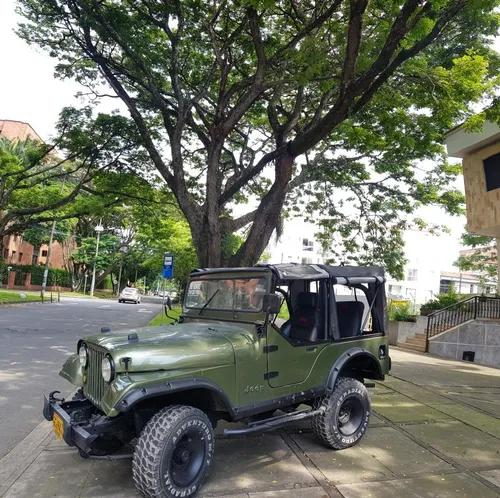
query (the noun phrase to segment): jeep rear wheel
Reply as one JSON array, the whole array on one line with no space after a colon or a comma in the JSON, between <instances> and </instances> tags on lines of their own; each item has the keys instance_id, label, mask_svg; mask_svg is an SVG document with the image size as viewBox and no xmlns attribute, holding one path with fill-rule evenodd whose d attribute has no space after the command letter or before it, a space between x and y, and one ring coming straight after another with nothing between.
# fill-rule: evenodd
<instances>
[{"instance_id":1,"label":"jeep rear wheel","mask_svg":"<svg viewBox=\"0 0 500 498\"><path fill-rule=\"evenodd\" d=\"M320 406L324 407L324 411L313 418L312 423L313 430L317 437L327 446L334 449L343 449L357 444L367 430L370 414L370 402L367 390L363 383L353 378L339 378L332 394L323 399Z\"/></svg>"},{"instance_id":2,"label":"jeep rear wheel","mask_svg":"<svg viewBox=\"0 0 500 498\"><path fill-rule=\"evenodd\" d=\"M191 407L178 405L165 408L152 417L144 429L139 439L134 453L133 464L133 477L136 487L142 495L148 498L158 498L189 497L195 495L207 475L213 459L214 447L214 438L212 426L207 416L201 410Z\"/></svg>"}]
</instances>

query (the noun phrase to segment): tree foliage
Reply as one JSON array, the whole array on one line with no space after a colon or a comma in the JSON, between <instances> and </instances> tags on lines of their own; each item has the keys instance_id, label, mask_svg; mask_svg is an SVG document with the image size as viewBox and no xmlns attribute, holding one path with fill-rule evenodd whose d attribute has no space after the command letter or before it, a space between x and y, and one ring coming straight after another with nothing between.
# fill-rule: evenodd
<instances>
[{"instance_id":1,"label":"tree foliage","mask_svg":"<svg viewBox=\"0 0 500 498\"><path fill-rule=\"evenodd\" d=\"M385 263L396 275L401 269L401 231L411 223L411 214L422 204L439 204L453 213L460 212L461 195L449 185L459 171L446 164L441 144L444 131L470 114L470 104L489 97L494 88L499 61L486 46L498 30L497 0L333 0L329 2L281 0L173 0L167 3L150 0L20 0L20 11L26 20L20 27L21 37L44 48L58 60L57 75L79 81L92 101L99 102L111 95L120 99L130 115L116 131L119 136L135 136L172 193L187 220L201 266L227 264L254 265L282 220L284 210L305 212L320 225L323 243L360 260ZM243 241L227 256L222 247L228 236L243 229ZM247 213L235 215L235 205L247 203Z\"/></svg>"},{"instance_id":2,"label":"tree foliage","mask_svg":"<svg viewBox=\"0 0 500 498\"><path fill-rule=\"evenodd\" d=\"M462 236L462 242L465 247L471 247L469 251L458 258L456 265L461 271L468 272L466 271L477 273L480 279L479 286L483 293L493 279L498 278L497 253L498 249L495 239L491 237L473 234L465 232ZM497 289L497 293L500 293L500 289Z\"/></svg>"},{"instance_id":3,"label":"tree foliage","mask_svg":"<svg viewBox=\"0 0 500 498\"><path fill-rule=\"evenodd\" d=\"M98 115L93 118L91 108L79 110L68 108L62 110L57 126L58 136L51 145L29 139L23 141L0 138L0 241L8 234L22 234L36 247L48 242L50 232L47 228L47 222L58 220L59 228L55 234L56 240L62 232L67 232L73 220L82 215L104 210L119 200L118 188L113 195L99 191L99 185L111 177L106 173L115 173L113 179L119 178L131 161L137 164L145 160L136 152L137 143L132 134L128 133L130 127L127 119L119 116Z\"/></svg>"},{"instance_id":4,"label":"tree foliage","mask_svg":"<svg viewBox=\"0 0 500 498\"><path fill-rule=\"evenodd\" d=\"M145 278L148 288L158 278L161 272L164 252L173 252L175 260L175 273L174 278L177 286L183 287L188 275L197 265L197 260L188 226L171 193L156 182L149 182L131 173L120 173L108 172L101 175L95 183L95 191L99 197L114 196L119 193L119 201L101 211L97 210L90 216L83 216L79 218L74 230L74 236L78 245L72 256L74 280L80 284L92 269L95 257L96 238L94 228L99 222L105 227L101 239L104 245L100 245L97 263L97 279L98 285L107 275L111 275L113 283L117 284L121 266L121 288L129 283L137 285Z\"/></svg>"}]
</instances>

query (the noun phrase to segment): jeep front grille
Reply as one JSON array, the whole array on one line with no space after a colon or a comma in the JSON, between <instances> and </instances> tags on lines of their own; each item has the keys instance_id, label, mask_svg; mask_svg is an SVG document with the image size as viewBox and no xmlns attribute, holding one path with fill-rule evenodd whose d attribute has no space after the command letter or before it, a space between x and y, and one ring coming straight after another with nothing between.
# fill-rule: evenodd
<instances>
[{"instance_id":1,"label":"jeep front grille","mask_svg":"<svg viewBox=\"0 0 500 498\"><path fill-rule=\"evenodd\" d=\"M86 379L84 383L83 390L84 394L92 403L101 408L101 401L107 386L101 374L101 363L106 353L106 351L94 345L87 343L88 360L86 372Z\"/></svg>"}]
</instances>

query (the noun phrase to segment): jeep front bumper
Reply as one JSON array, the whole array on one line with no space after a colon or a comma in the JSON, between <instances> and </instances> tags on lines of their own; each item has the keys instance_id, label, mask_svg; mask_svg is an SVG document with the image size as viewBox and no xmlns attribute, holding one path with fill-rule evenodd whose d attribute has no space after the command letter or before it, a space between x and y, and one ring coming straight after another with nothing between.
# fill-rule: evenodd
<instances>
[{"instance_id":1,"label":"jeep front bumper","mask_svg":"<svg viewBox=\"0 0 500 498\"><path fill-rule=\"evenodd\" d=\"M53 391L48 397L44 396L43 416L49 421L53 421L55 414L58 418L57 423L53 425L55 430L69 446L74 446L79 449L82 456L102 456L111 454L135 437L137 431L134 425L134 418L128 414L114 417L109 417L96 407L79 391L73 400L69 401L57 398L58 391Z\"/></svg>"},{"instance_id":2,"label":"jeep front bumper","mask_svg":"<svg viewBox=\"0 0 500 498\"><path fill-rule=\"evenodd\" d=\"M65 401L54 396L59 392L57 391L50 393L48 398L44 395L44 401L43 414L45 419L52 421L55 413L59 416L63 423L63 440L70 446L75 446L80 449L83 453L88 454L92 451L93 444L99 436L97 433L91 433L83 426L75 422L71 417L72 413L79 411L86 407L89 401L85 399L80 399L69 401Z\"/></svg>"}]
</instances>

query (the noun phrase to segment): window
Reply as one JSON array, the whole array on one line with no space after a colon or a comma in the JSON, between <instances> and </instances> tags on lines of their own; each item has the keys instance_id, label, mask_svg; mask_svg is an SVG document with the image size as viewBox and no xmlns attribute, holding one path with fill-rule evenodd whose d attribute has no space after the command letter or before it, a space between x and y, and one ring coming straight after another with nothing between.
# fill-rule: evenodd
<instances>
[{"instance_id":1,"label":"window","mask_svg":"<svg viewBox=\"0 0 500 498\"><path fill-rule=\"evenodd\" d=\"M22 262L23 254L24 253L20 252L18 258L19 263L20 263Z\"/></svg>"},{"instance_id":2,"label":"window","mask_svg":"<svg viewBox=\"0 0 500 498\"><path fill-rule=\"evenodd\" d=\"M391 284L390 286L389 284L389 294L394 295L400 295L402 291L402 286L400 285L395 285Z\"/></svg>"},{"instance_id":3,"label":"window","mask_svg":"<svg viewBox=\"0 0 500 498\"><path fill-rule=\"evenodd\" d=\"M263 297L267 290L267 283L265 278L252 278L230 279L216 279L192 280L189 285L187 292L185 304L187 308L221 310L232 310L256 312L262 310Z\"/></svg>"},{"instance_id":4,"label":"window","mask_svg":"<svg viewBox=\"0 0 500 498\"><path fill-rule=\"evenodd\" d=\"M418 270L416 269L410 269L408 270L407 279L409 281L416 281L418 277Z\"/></svg>"},{"instance_id":5,"label":"window","mask_svg":"<svg viewBox=\"0 0 500 498\"><path fill-rule=\"evenodd\" d=\"M498 153L483 160L483 164L485 177L486 189L488 191L494 190L500 188L500 153Z\"/></svg>"},{"instance_id":6,"label":"window","mask_svg":"<svg viewBox=\"0 0 500 498\"><path fill-rule=\"evenodd\" d=\"M416 289L411 288L407 288L406 291L406 296L410 297L411 299L415 299L416 297Z\"/></svg>"},{"instance_id":7,"label":"window","mask_svg":"<svg viewBox=\"0 0 500 498\"><path fill-rule=\"evenodd\" d=\"M38 261L38 256L37 254L33 254L32 259L32 265L37 265Z\"/></svg>"},{"instance_id":8,"label":"window","mask_svg":"<svg viewBox=\"0 0 500 498\"><path fill-rule=\"evenodd\" d=\"M11 253L11 262L14 262L15 260L16 251L14 249Z\"/></svg>"},{"instance_id":9,"label":"window","mask_svg":"<svg viewBox=\"0 0 500 498\"><path fill-rule=\"evenodd\" d=\"M440 293L447 293L452 289L454 289L454 282L450 280L442 279L440 282Z\"/></svg>"},{"instance_id":10,"label":"window","mask_svg":"<svg viewBox=\"0 0 500 498\"><path fill-rule=\"evenodd\" d=\"M43 257L47 257L47 255L48 251L46 250L42 250L41 252L41 256Z\"/></svg>"},{"instance_id":11,"label":"window","mask_svg":"<svg viewBox=\"0 0 500 498\"><path fill-rule=\"evenodd\" d=\"M314 248L314 242L311 240L307 238L303 238L302 242L303 250L305 251L312 252Z\"/></svg>"}]
</instances>

